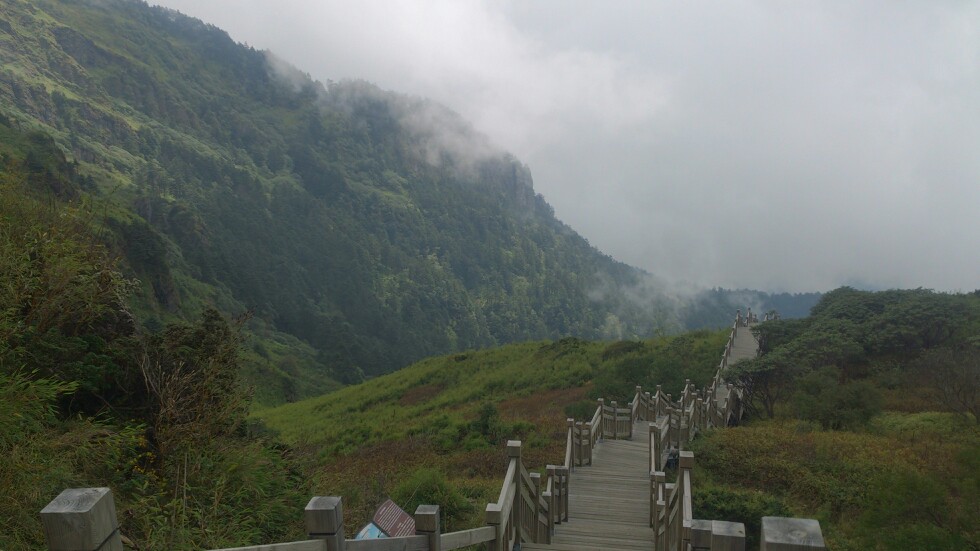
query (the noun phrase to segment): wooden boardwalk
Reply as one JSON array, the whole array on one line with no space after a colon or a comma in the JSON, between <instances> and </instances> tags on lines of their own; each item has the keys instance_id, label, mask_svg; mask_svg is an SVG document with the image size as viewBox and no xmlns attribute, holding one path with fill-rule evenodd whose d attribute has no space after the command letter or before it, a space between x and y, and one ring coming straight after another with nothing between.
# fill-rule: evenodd
<instances>
[{"instance_id":1,"label":"wooden boardwalk","mask_svg":"<svg viewBox=\"0 0 980 551\"><path fill-rule=\"evenodd\" d=\"M569 487L569 520L555 526L555 531L551 545L523 543L522 550L584 551L591 550L651 550L653 543L653 530L649 527L650 515L649 430L647 421L634 423L633 440L620 440L604 439L593 449L593 466L575 467Z\"/></svg>"},{"instance_id":2,"label":"wooden boardwalk","mask_svg":"<svg viewBox=\"0 0 980 551\"><path fill-rule=\"evenodd\" d=\"M629 551L653 549L654 533L650 525L649 422L638 421L634 424L632 440L603 439L593 450L593 461L591 466L576 467L572 473L569 488L569 520L555 526L552 544L523 543L522 550L583 551ZM756 357L758 344L749 327L738 327L729 359L730 363Z\"/></svg>"}]
</instances>

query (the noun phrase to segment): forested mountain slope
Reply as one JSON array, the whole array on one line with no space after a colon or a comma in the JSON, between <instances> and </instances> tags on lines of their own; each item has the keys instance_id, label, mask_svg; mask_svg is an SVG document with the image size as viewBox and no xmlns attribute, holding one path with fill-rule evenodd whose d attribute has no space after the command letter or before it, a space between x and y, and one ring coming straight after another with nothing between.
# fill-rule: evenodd
<instances>
[{"instance_id":1,"label":"forested mountain slope","mask_svg":"<svg viewBox=\"0 0 980 551\"><path fill-rule=\"evenodd\" d=\"M671 298L649 275L605 256L556 218L550 206L534 192L528 167L492 146L454 113L427 101L386 92L364 82L319 83L262 52L235 43L225 32L175 12L128 0L10 1L0 4L0 109L20 131L49 134L83 176L83 193L107 204L103 234L123 260L127 274L143 283L136 308L150 330L176 319L191 319L209 305L233 314L253 311L254 363L270 401L321 391L330 377L348 381L386 372L432 354L523 340L574 335L586 338L621 338L725 323L732 309L729 295ZM785 297L809 305L816 296ZM762 305L770 297L749 292Z\"/></svg>"}]
</instances>

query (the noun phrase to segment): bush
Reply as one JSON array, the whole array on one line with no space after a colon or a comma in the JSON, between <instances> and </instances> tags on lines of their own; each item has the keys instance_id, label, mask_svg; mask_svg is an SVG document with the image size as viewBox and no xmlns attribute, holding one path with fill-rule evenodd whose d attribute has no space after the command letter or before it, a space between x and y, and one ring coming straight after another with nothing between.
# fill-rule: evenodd
<instances>
[{"instance_id":1,"label":"bush","mask_svg":"<svg viewBox=\"0 0 980 551\"><path fill-rule=\"evenodd\" d=\"M892 550L921 549L940 549L953 550L971 548L956 528L959 523L946 500L947 490L938 481L927 475L910 470L886 472L876 480L869 493L869 502L860 517L860 530L862 538L868 547Z\"/></svg>"},{"instance_id":2,"label":"bush","mask_svg":"<svg viewBox=\"0 0 980 551\"><path fill-rule=\"evenodd\" d=\"M440 471L430 468L421 468L414 472L396 487L392 494L392 499L409 514L413 514L419 505L438 505L440 509L442 528L443 533L453 531L456 524L464 519L466 515L473 510L473 505L455 488L449 483Z\"/></svg>"},{"instance_id":3,"label":"bush","mask_svg":"<svg viewBox=\"0 0 980 551\"><path fill-rule=\"evenodd\" d=\"M565 406L564 411L567 418L571 418L585 422L591 421L597 406L596 402L592 400L581 400Z\"/></svg>"},{"instance_id":4,"label":"bush","mask_svg":"<svg viewBox=\"0 0 980 551\"><path fill-rule=\"evenodd\" d=\"M693 507L694 517L699 519L718 520L744 523L746 531L746 549L757 549L759 544L758 537L761 532L761 517L766 516L794 516L787 506L780 500L770 495L758 492L711 486L705 487L698 486L693 492Z\"/></svg>"},{"instance_id":5,"label":"bush","mask_svg":"<svg viewBox=\"0 0 980 551\"><path fill-rule=\"evenodd\" d=\"M809 372L798 381L797 390L792 397L792 406L797 416L801 419L819 422L826 429L840 429L855 428L865 425L875 415L881 411L881 397L879 391L872 385L865 381L837 384L838 370L830 367Z\"/></svg>"}]
</instances>

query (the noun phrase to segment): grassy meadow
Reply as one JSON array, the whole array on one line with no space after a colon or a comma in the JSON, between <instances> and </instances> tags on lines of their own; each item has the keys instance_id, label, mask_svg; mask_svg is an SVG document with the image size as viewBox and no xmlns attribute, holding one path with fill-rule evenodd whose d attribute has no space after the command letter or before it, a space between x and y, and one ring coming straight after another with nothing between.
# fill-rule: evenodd
<instances>
[{"instance_id":1,"label":"grassy meadow","mask_svg":"<svg viewBox=\"0 0 980 551\"><path fill-rule=\"evenodd\" d=\"M525 464L534 469L563 461L566 417L584 419L594 411L597 397L628 402L637 382L652 387L658 380L668 392L678 393L685 379L706 380L712 376L728 332L701 332L644 341L588 342L577 339L525 343L426 359L402 370L319 397L273 408L259 409L252 414L253 421L308 459L315 493L344 496L348 531L357 529L369 519L374 507L387 495L404 498L399 502L407 511L430 496L457 502L456 511L444 520L446 531L482 524L485 504L496 499L506 467L505 440L521 439Z\"/></svg>"}]
</instances>

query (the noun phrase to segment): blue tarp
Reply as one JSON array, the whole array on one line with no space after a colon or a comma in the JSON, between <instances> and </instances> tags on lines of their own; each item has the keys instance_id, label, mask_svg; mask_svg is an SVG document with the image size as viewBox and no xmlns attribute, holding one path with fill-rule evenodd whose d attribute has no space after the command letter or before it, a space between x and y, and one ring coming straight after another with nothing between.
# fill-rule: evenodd
<instances>
[{"instance_id":1,"label":"blue tarp","mask_svg":"<svg viewBox=\"0 0 980 551\"><path fill-rule=\"evenodd\" d=\"M354 539L358 540L386 538L388 537L378 526L373 523L369 523L362 528Z\"/></svg>"}]
</instances>

